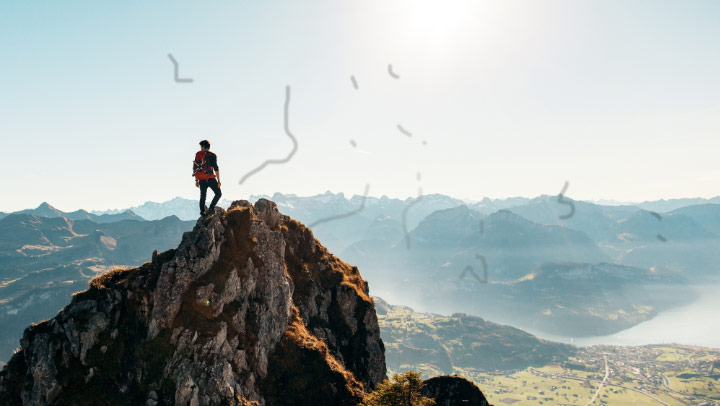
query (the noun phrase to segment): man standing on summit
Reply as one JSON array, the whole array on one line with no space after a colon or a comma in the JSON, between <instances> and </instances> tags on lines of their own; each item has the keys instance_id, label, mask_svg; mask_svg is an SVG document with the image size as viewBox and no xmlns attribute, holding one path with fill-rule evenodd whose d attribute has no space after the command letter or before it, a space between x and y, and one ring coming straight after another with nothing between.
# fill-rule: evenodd
<instances>
[{"instance_id":1,"label":"man standing on summit","mask_svg":"<svg viewBox=\"0 0 720 406\"><path fill-rule=\"evenodd\" d=\"M201 146L201 150L197 152L193 164L193 175L195 178L195 185L200 188L200 200L199 204L201 216L212 213L222 194L220 187L221 186L219 168L217 164L217 156L213 153L209 151L210 147L210 143L206 140L202 140L199 144ZM208 186L214 193L214 197L208 209L205 205L206 195Z\"/></svg>"}]
</instances>

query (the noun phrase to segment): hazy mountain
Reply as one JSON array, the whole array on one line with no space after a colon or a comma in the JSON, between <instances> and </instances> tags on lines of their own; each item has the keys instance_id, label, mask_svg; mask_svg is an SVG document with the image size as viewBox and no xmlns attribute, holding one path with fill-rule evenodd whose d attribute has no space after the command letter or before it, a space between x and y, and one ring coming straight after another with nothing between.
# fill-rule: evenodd
<instances>
[{"instance_id":1,"label":"hazy mountain","mask_svg":"<svg viewBox=\"0 0 720 406\"><path fill-rule=\"evenodd\" d=\"M15 347L25 325L49 318L69 300L71 293L85 289L89 280L100 272L119 266L136 266L148 260L154 250L164 250L177 245L183 234L191 229L195 222L184 222L173 216L154 221L126 220L100 224L87 220L70 220L64 217L40 217L30 214L12 214L0 220L0 297L0 324L3 328L0 332L0 359L5 360Z\"/></svg>"},{"instance_id":2,"label":"hazy mountain","mask_svg":"<svg viewBox=\"0 0 720 406\"><path fill-rule=\"evenodd\" d=\"M375 293L399 303L411 304L424 311L465 312L552 333L579 336L610 334L632 326L653 317L661 311L692 301L697 294L684 286L693 274L681 271L693 266L707 266L717 255L717 250L702 252L702 248L716 241L715 235L701 228L688 216L668 215L665 229L653 229L659 221L651 213L632 207L616 207L611 209L581 202L576 209L577 224L600 224L594 229L609 236L615 246L607 249L618 258L642 267L633 267L610 263L615 259L607 255L583 232L556 225L540 225L507 210L485 216L465 206L436 211L425 218L408 236L393 244L379 238L360 240L341 254L350 262L359 266L367 276ZM547 199L539 199L520 208L529 216L538 214L551 202ZM657 238L658 231L672 239L663 242ZM665 262L673 266L659 266Z\"/></svg>"},{"instance_id":3,"label":"hazy mountain","mask_svg":"<svg viewBox=\"0 0 720 406\"><path fill-rule=\"evenodd\" d=\"M447 314L459 312L472 314L518 327L559 335L575 337L611 334L633 326L671 308L692 302L697 296L696 292L685 285L683 278L675 274L605 263L595 264L571 263L545 263L516 281L480 283L469 274L461 278L460 270L427 277L400 277L395 282L387 281L379 286L376 282L374 292L393 297L394 301L405 303L423 312L438 312ZM475 273L482 277L481 266L474 266Z\"/></svg>"},{"instance_id":4,"label":"hazy mountain","mask_svg":"<svg viewBox=\"0 0 720 406\"><path fill-rule=\"evenodd\" d=\"M15 214L32 214L41 217L55 218L56 217L63 217L64 212L60 211L46 202L42 202L37 208L31 209L27 209L15 212Z\"/></svg>"},{"instance_id":5,"label":"hazy mountain","mask_svg":"<svg viewBox=\"0 0 720 406\"><path fill-rule=\"evenodd\" d=\"M107 263L124 264L136 264L143 260L154 249L162 249L177 243L183 232L189 230L195 222L184 222L173 216L155 221L125 220L102 224L87 220L70 220L64 217L40 217L30 214L11 214L0 220L0 280L4 280L16 278L29 271L66 264L76 260L94 257L100 258Z\"/></svg>"},{"instance_id":6,"label":"hazy mountain","mask_svg":"<svg viewBox=\"0 0 720 406\"><path fill-rule=\"evenodd\" d=\"M701 226L707 230L715 234L720 235L720 204L707 203L703 204L700 204L688 206L674 210L666 214L669 215L681 215L689 217L696 221Z\"/></svg>"},{"instance_id":7,"label":"hazy mountain","mask_svg":"<svg viewBox=\"0 0 720 406\"><path fill-rule=\"evenodd\" d=\"M323 194L305 197L299 197L293 194L287 194L275 193L270 200L276 201L283 211L297 215L298 220L308 224L312 223L321 219L359 209L363 201L365 201L364 207L359 213L367 218L374 219L379 216L388 216L401 221L403 211L407 208L409 203L414 202L417 198L398 199L385 196L379 197L355 195L348 198L342 193L335 194L328 191ZM413 228L419 221L430 213L437 210L457 206L463 204L462 200L439 194L427 194L421 196L418 202L413 204L407 211L407 223L409 228ZM252 196L251 199L259 198L264 196Z\"/></svg>"},{"instance_id":8,"label":"hazy mountain","mask_svg":"<svg viewBox=\"0 0 720 406\"><path fill-rule=\"evenodd\" d=\"M1 212L0 213L0 219L1 219L7 216L8 214L9 213Z\"/></svg>"},{"instance_id":9,"label":"hazy mountain","mask_svg":"<svg viewBox=\"0 0 720 406\"><path fill-rule=\"evenodd\" d=\"M558 225L583 232L596 241L603 241L616 237L618 226L618 222L641 209L634 206L602 206L586 202L573 200L565 196L564 201L571 202L574 206L575 210L571 217L566 219L560 218L571 214L571 208L566 204L558 203L558 196L541 196L521 205L512 207L508 210L536 223L546 225Z\"/></svg>"},{"instance_id":10,"label":"hazy mountain","mask_svg":"<svg viewBox=\"0 0 720 406\"><path fill-rule=\"evenodd\" d=\"M558 225L583 232L599 243L615 238L617 234L617 222L640 210L636 205L601 205L568 199L575 204L576 212L570 219L562 220L559 216L568 214L570 209L567 205L557 203L557 196L542 196L532 199L521 197L498 199L485 198L480 201L467 202L441 194L424 195L416 202L415 198L402 199L356 195L348 197L341 193L326 193L310 196L276 193L272 196L254 195L249 198L251 202L263 197L275 201L282 210L307 225L311 225L316 236L322 240L324 245L336 252L343 252L347 249L353 250L364 247L393 245L387 243L402 234L415 228L421 220L434 211L465 205L476 212L488 215L505 208L541 225ZM194 220L198 218L197 200L177 197L161 203L149 202L128 209L148 220L159 219L173 214L184 220ZM120 210L93 211L93 214L118 214ZM605 247L601 245L614 258L617 254L615 246ZM381 221L388 221L382 225L386 232L374 232ZM231 202L224 198L218 206L227 207ZM680 201L672 201L677 205Z\"/></svg>"},{"instance_id":11,"label":"hazy mountain","mask_svg":"<svg viewBox=\"0 0 720 406\"><path fill-rule=\"evenodd\" d=\"M0 285L0 325L4 326L0 332L0 360L6 361L17 347L24 328L30 324L45 320L53 316L70 300L72 293L86 289L91 278L111 268L95 257L76 261L65 265L31 272L19 278Z\"/></svg>"},{"instance_id":12,"label":"hazy mountain","mask_svg":"<svg viewBox=\"0 0 720 406\"><path fill-rule=\"evenodd\" d=\"M638 203L634 202L628 201L620 201L612 199L600 199L596 200L590 200L586 202L592 203L597 205L612 206L634 206Z\"/></svg>"},{"instance_id":13,"label":"hazy mountain","mask_svg":"<svg viewBox=\"0 0 720 406\"><path fill-rule=\"evenodd\" d=\"M402 199L356 195L347 198L343 193L327 192L313 196L301 197L291 194L275 193L272 197L263 195L253 195L248 200L254 202L261 198L268 198L275 202L281 210L307 225L311 225L316 236L322 241L324 245L337 252L341 251L351 244L363 238L375 239L377 235L371 230L377 228L376 219L386 219L395 224L393 234L402 233L403 213L407 207L406 218L406 225L408 229L414 228L420 220L432 212L441 209L453 207L463 204L461 200L438 194L423 195L416 204L414 198ZM148 220L160 219L173 214L183 220L195 220L199 217L198 208L198 200L178 197L161 203L149 202L127 209ZM119 210L93 211L93 214L117 214ZM223 198L217 206L227 208L231 202ZM325 221L336 216L342 216L331 221ZM341 217L349 213L354 215Z\"/></svg>"},{"instance_id":14,"label":"hazy mountain","mask_svg":"<svg viewBox=\"0 0 720 406\"><path fill-rule=\"evenodd\" d=\"M529 366L539 367L552 363L564 361L575 352L575 347L543 340L516 328L487 321L482 318L464 314L455 314L448 316L432 313L419 313L406 306L393 306L378 297L374 297L382 338L384 342L387 366L392 373L399 373L408 370L420 371L425 376L432 376L455 373L455 368L471 368L483 371L505 371L523 369Z\"/></svg>"},{"instance_id":15,"label":"hazy mountain","mask_svg":"<svg viewBox=\"0 0 720 406\"><path fill-rule=\"evenodd\" d=\"M658 212L668 212L683 207L692 205L714 203L720 203L720 195L709 199L701 198L685 198L673 199L636 202L626 201L619 201L611 199L601 199L591 202L599 205L612 206L635 206L646 210Z\"/></svg>"},{"instance_id":16,"label":"hazy mountain","mask_svg":"<svg viewBox=\"0 0 720 406\"><path fill-rule=\"evenodd\" d=\"M617 238L607 242L607 246L616 250L615 260L619 263L647 268L670 269L683 273L686 277L702 281L706 278L716 278L720 269L720 263L717 256L720 251L720 236L707 230L689 216L678 214L671 214L663 215L659 218L650 212L642 210L637 212L620 223Z\"/></svg>"},{"instance_id":17,"label":"hazy mountain","mask_svg":"<svg viewBox=\"0 0 720 406\"><path fill-rule=\"evenodd\" d=\"M420 199L410 198L404 200L383 196L379 198L375 197L357 195L347 198L341 193L335 194L328 192L324 194L306 197L298 197L291 194L285 195L277 193L271 197L282 210L307 225L311 225L314 233L326 246L337 252L342 252L345 248L358 241L378 239L388 241L398 236L404 235L403 226L403 213L405 213L405 225L408 230L412 229L427 215L437 210L453 207L463 204L461 200L438 194L423 195ZM357 212L354 215L329 221L323 221L327 218Z\"/></svg>"},{"instance_id":18,"label":"hazy mountain","mask_svg":"<svg viewBox=\"0 0 720 406\"><path fill-rule=\"evenodd\" d=\"M701 198L686 198L663 200L665 199L654 201L647 201L635 204L637 206L649 211L660 212L667 212L691 205L695 205L711 203L720 203L720 195L709 199Z\"/></svg>"},{"instance_id":19,"label":"hazy mountain","mask_svg":"<svg viewBox=\"0 0 720 406\"><path fill-rule=\"evenodd\" d=\"M569 206L558 202L557 196L541 196L535 199L517 198L474 202L469 205L443 195L425 195L419 200L378 198L327 193L308 197L274 194L280 209L303 222L324 245L363 270L375 295L425 311L449 313L464 312L528 328L550 328L552 333L567 332L574 336L613 332L633 325L681 302L692 300L694 293L683 288L686 279L697 281L719 273L717 255L720 250L720 238L714 231L720 222L720 204L696 205L657 215L634 206L610 206L572 200L576 213L567 221L558 217L569 212ZM0 277L6 281L21 278L4 292L22 292L6 302L9 310L20 308L21 297L48 297L24 288L36 283L48 292L61 289L62 285L45 286L50 274L74 273L63 265L90 275L99 266L118 264L134 265L147 258L149 252L190 229L194 221L182 222L175 216L156 221L125 220L102 224L86 219L74 220L46 203L31 211L45 216L15 213L0 219ZM151 216L178 211L196 219L196 200L178 198L162 203L148 202L141 206ZM93 219L122 214L118 211L90 213ZM488 284L480 284L474 277L484 278L487 265ZM481 211L501 206L510 207L487 214ZM78 218L89 213L79 210L72 215ZM677 290L664 290L664 285Z\"/></svg>"},{"instance_id":20,"label":"hazy mountain","mask_svg":"<svg viewBox=\"0 0 720 406\"><path fill-rule=\"evenodd\" d=\"M36 208L32 209L27 209L15 212L12 214L29 214L41 217L51 218L64 217L73 220L89 220L98 223L106 223L125 220L145 220L140 216L139 216L130 210L120 211L116 213L111 213L99 215L94 214L81 209L73 212L64 212L52 206L46 202L44 202Z\"/></svg>"},{"instance_id":21,"label":"hazy mountain","mask_svg":"<svg viewBox=\"0 0 720 406\"><path fill-rule=\"evenodd\" d=\"M569 213L569 206L557 203L557 197L545 196L533 200L523 205L510 208L511 211L540 224L558 224L568 228L583 231L596 241L599 247L617 263L648 268L659 268L663 267L684 272L691 278L702 278L716 274L720 267L716 254L720 248L720 241L717 234L710 231L720 230L720 205L709 204L689 206L664 214L650 212L635 206L603 206L585 202L573 201L575 212L570 219L560 219L559 215Z\"/></svg>"},{"instance_id":22,"label":"hazy mountain","mask_svg":"<svg viewBox=\"0 0 720 406\"><path fill-rule=\"evenodd\" d=\"M342 193L329 192L311 196L298 196L294 194L251 195L248 201L256 201L261 198L266 198L274 201L287 212L297 217L301 221L308 224L331 215L342 213L359 208L363 195L354 195L348 198ZM409 227L413 228L423 218L433 211L457 206L463 204L482 214L490 214L499 210L522 206L538 199L549 199L557 206L555 215L566 214L567 206L557 204L557 195L539 197L534 199L523 197L517 197L494 199L486 197L479 201L463 200L440 194L423 195L420 202L412 207L407 214ZM116 214L129 210L148 220L160 219L173 214L183 220L194 220L198 218L198 200L176 197L170 200L162 202L145 202L144 204L126 209L115 209L90 212L97 215L108 214ZM686 206L704 203L720 203L720 196L710 199L679 199L652 201L637 203L600 200L597 203L608 208L619 206L640 207L650 211L665 212ZM365 217L371 219L381 216L390 216L399 220L405 207L416 198L401 199L368 196L365 208L368 212ZM221 199L219 206L225 208L229 206L231 200ZM376 207L374 211L368 209Z\"/></svg>"},{"instance_id":23,"label":"hazy mountain","mask_svg":"<svg viewBox=\"0 0 720 406\"><path fill-rule=\"evenodd\" d=\"M571 336L605 335L620 331L652 318L660 312L692 301L697 296L693 290L683 285L684 279L675 274L613 264L547 263L520 279L497 287L496 297L511 297L517 299L506 302L505 315L520 325L548 333Z\"/></svg>"},{"instance_id":24,"label":"hazy mountain","mask_svg":"<svg viewBox=\"0 0 720 406\"><path fill-rule=\"evenodd\" d=\"M479 201L469 201L464 203L471 209L483 214L490 214L499 210L506 209L524 204L531 200L531 199L523 197L514 197L502 199L493 199L486 197Z\"/></svg>"},{"instance_id":25,"label":"hazy mountain","mask_svg":"<svg viewBox=\"0 0 720 406\"><path fill-rule=\"evenodd\" d=\"M365 205L360 214L371 221L378 217L388 216L401 222L403 210L417 198L398 199L385 196L379 197L356 195L347 197L342 193L333 193L328 191L322 194L307 196L298 196L294 194L276 193L272 195L251 195L248 200L254 202L261 198L271 199L285 212L307 224L332 216L346 213L359 209L365 199ZM502 199L485 198L480 201L468 202L440 194L429 194L422 196L418 204L413 204L407 213L407 224L409 228L414 228L420 220L433 211L466 204L479 212L487 214L506 208L519 205L531 199L519 197ZM154 220L174 215L183 220L193 220L198 218L198 200L176 197L170 200L162 202L148 202L127 209L148 220ZM121 209L91 211L97 215L122 213ZM222 199L217 206L225 208L231 204L230 200Z\"/></svg>"},{"instance_id":26,"label":"hazy mountain","mask_svg":"<svg viewBox=\"0 0 720 406\"><path fill-rule=\"evenodd\" d=\"M643 210L639 210L621 221L619 225L617 238L626 241L658 241L657 235L660 234L669 241L694 241L718 238L718 235L707 230L703 227L691 217L680 213L675 213L660 215L656 213Z\"/></svg>"},{"instance_id":27,"label":"hazy mountain","mask_svg":"<svg viewBox=\"0 0 720 406\"><path fill-rule=\"evenodd\" d=\"M147 220L158 220L170 216L175 216L184 221L196 220L200 217L199 210L199 199L189 199L178 197L172 199L164 202L154 202L148 201L141 205L122 210L114 209L115 210L93 211L92 213L97 215L110 214L116 214L120 212L129 210ZM222 199L217 206L227 208L231 202L226 199ZM212 197L212 192L209 192L210 197L205 204L209 204Z\"/></svg>"},{"instance_id":28,"label":"hazy mountain","mask_svg":"<svg viewBox=\"0 0 720 406\"><path fill-rule=\"evenodd\" d=\"M374 244L369 244L367 240L354 244L344 251L342 255L362 268L370 280L382 284L385 280L392 281L400 277L415 278L443 278L446 271L460 274L466 265L477 263L477 255L484 256L487 265L489 278L493 280L513 280L526 274L543 263L554 261L597 262L610 261L609 257L600 250L588 236L581 232L557 226L545 226L534 223L506 210L501 210L486 217L465 206L436 211L428 216L404 238L391 247ZM393 269L392 274L388 273L387 269Z\"/></svg>"}]
</instances>

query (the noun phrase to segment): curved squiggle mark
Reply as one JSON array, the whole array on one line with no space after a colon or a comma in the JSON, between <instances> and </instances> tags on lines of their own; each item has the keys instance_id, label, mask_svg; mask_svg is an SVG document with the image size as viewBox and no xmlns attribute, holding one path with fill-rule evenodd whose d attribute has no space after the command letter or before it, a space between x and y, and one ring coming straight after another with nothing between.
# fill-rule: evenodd
<instances>
[{"instance_id":1,"label":"curved squiggle mark","mask_svg":"<svg viewBox=\"0 0 720 406\"><path fill-rule=\"evenodd\" d=\"M367 184L364 192L363 199L359 208L349 212L320 219L314 222L307 227L312 228L322 223L331 221L343 218L347 218L360 212L364 209L365 203L366 202L370 186L371 185Z\"/></svg>"},{"instance_id":2,"label":"curved squiggle mark","mask_svg":"<svg viewBox=\"0 0 720 406\"><path fill-rule=\"evenodd\" d=\"M359 87L357 81L355 77L351 75L350 78L355 89L355 90L359 90Z\"/></svg>"},{"instance_id":3,"label":"curved squiggle mark","mask_svg":"<svg viewBox=\"0 0 720 406\"><path fill-rule=\"evenodd\" d=\"M168 54L169 59L170 59L174 66L174 81L177 83L192 83L194 80L190 78L179 78L179 65L178 63L172 55L173 54Z\"/></svg>"},{"instance_id":4,"label":"curved squiggle mark","mask_svg":"<svg viewBox=\"0 0 720 406\"><path fill-rule=\"evenodd\" d=\"M400 78L393 70L392 64L389 64L388 67L388 72L393 78L398 79Z\"/></svg>"},{"instance_id":5,"label":"curved squiggle mark","mask_svg":"<svg viewBox=\"0 0 720 406\"><path fill-rule=\"evenodd\" d=\"M296 152L298 148L298 143L294 135L290 132L289 125L288 112L289 108L290 96L290 87L288 84L286 87L286 98L284 106L284 130L293 143L293 147L292 151L288 155L288 156L282 159L267 160L262 164L256 168L252 170L243 176L239 182L241 185L247 178L260 171L269 164L280 164L288 162Z\"/></svg>"},{"instance_id":6,"label":"curved squiggle mark","mask_svg":"<svg viewBox=\"0 0 720 406\"><path fill-rule=\"evenodd\" d=\"M650 214L654 216L659 220L663 219L662 218L660 214L655 212L652 212L651 210ZM665 242L668 240L660 234L657 234L657 237L660 241Z\"/></svg>"},{"instance_id":7,"label":"curved squiggle mark","mask_svg":"<svg viewBox=\"0 0 720 406\"><path fill-rule=\"evenodd\" d=\"M411 133L405 129L399 124L397 124L397 126L398 130L409 137L412 137L412 133Z\"/></svg>"},{"instance_id":8,"label":"curved squiggle mark","mask_svg":"<svg viewBox=\"0 0 720 406\"><path fill-rule=\"evenodd\" d=\"M484 278L482 279L477 275L471 265L466 266L461 274L459 279L463 279L468 272L472 274L479 283L484 284L488 284L488 277L486 260L483 255L476 254L476 258L481 260L483 268Z\"/></svg>"},{"instance_id":9,"label":"curved squiggle mark","mask_svg":"<svg viewBox=\"0 0 720 406\"><path fill-rule=\"evenodd\" d=\"M575 211L575 207L572 201L567 200L563 200L564 194L567 190L569 183L570 182L566 181L563 189L558 196L558 203L563 204L569 205L571 209L570 213L566 215L562 215L558 217L563 220L571 218L574 215Z\"/></svg>"},{"instance_id":10,"label":"curved squiggle mark","mask_svg":"<svg viewBox=\"0 0 720 406\"><path fill-rule=\"evenodd\" d=\"M422 188L419 188L418 197L413 201L408 204L403 211L402 216L402 222L405 235L406 245L407 243L407 249L410 249L410 237L407 228L406 221L407 213L410 208L421 200L422 196Z\"/></svg>"}]
</instances>

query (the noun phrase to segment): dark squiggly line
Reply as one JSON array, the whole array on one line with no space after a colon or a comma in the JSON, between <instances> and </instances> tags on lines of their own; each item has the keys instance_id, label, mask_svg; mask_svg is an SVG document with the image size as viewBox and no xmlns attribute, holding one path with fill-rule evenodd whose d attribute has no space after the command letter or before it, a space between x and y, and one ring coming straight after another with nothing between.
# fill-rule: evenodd
<instances>
[{"instance_id":1,"label":"dark squiggly line","mask_svg":"<svg viewBox=\"0 0 720 406\"><path fill-rule=\"evenodd\" d=\"M567 190L569 183L570 182L566 181L563 189L558 196L558 203L568 205L570 206L571 210L569 214L559 216L559 218L564 220L570 218L574 215L575 211L575 207L572 201L567 200L563 200L564 194Z\"/></svg>"},{"instance_id":2,"label":"dark squiggly line","mask_svg":"<svg viewBox=\"0 0 720 406\"><path fill-rule=\"evenodd\" d=\"M410 237L407 229L406 220L408 210L414 205L418 203L421 200L422 196L422 188L419 188L418 197L413 201L408 204L403 211L402 218L402 222L406 241L407 249L410 249Z\"/></svg>"},{"instance_id":3,"label":"dark squiggly line","mask_svg":"<svg viewBox=\"0 0 720 406\"><path fill-rule=\"evenodd\" d=\"M393 78L398 79L400 78L393 70L392 64L389 64L388 67L388 72Z\"/></svg>"},{"instance_id":4,"label":"dark squiggly line","mask_svg":"<svg viewBox=\"0 0 720 406\"><path fill-rule=\"evenodd\" d=\"M192 83L194 80L190 78L179 78L179 65L178 63L172 55L173 54L168 54L169 59L171 60L174 66L174 81L177 83Z\"/></svg>"},{"instance_id":5,"label":"dark squiggly line","mask_svg":"<svg viewBox=\"0 0 720 406\"><path fill-rule=\"evenodd\" d=\"M286 88L286 100L284 106L284 130L293 143L293 148L291 152L284 159L267 160L262 164L256 168L252 170L243 176L239 182L241 185L247 178L260 171L269 164L280 164L288 162L296 152L298 148L298 143L294 135L290 131L289 126L288 109L289 111L290 93L290 88L289 84Z\"/></svg>"},{"instance_id":6,"label":"dark squiggly line","mask_svg":"<svg viewBox=\"0 0 720 406\"><path fill-rule=\"evenodd\" d=\"M461 281L468 272L472 274L479 283L483 284L487 284L488 280L487 265L484 256L476 254L476 258L481 260L483 268L484 278L482 279L477 275L471 265L467 265L464 269L460 276Z\"/></svg>"},{"instance_id":7,"label":"dark squiggly line","mask_svg":"<svg viewBox=\"0 0 720 406\"><path fill-rule=\"evenodd\" d=\"M311 228L323 223L343 218L347 218L360 212L364 209L365 203L366 202L370 186L368 183L365 188L365 193L364 191L363 199L359 208L346 213L341 214L327 217L316 221L309 225L308 227Z\"/></svg>"},{"instance_id":8,"label":"dark squiggly line","mask_svg":"<svg viewBox=\"0 0 720 406\"><path fill-rule=\"evenodd\" d=\"M662 218L660 214L659 213L650 211L649 213L655 217L659 220L662 220ZM660 241L665 242L668 240L663 236L661 234L657 234L657 237Z\"/></svg>"},{"instance_id":9,"label":"dark squiggly line","mask_svg":"<svg viewBox=\"0 0 720 406\"><path fill-rule=\"evenodd\" d=\"M405 129L399 124L397 124L397 126L398 130L409 137L412 137L412 133L411 133Z\"/></svg>"}]
</instances>

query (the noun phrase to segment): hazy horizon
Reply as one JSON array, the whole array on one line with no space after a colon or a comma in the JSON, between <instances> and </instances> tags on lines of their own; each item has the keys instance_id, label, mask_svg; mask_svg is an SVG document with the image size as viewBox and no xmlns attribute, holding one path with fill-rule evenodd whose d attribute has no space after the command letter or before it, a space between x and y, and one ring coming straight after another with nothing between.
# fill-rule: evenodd
<instances>
[{"instance_id":1,"label":"hazy horizon","mask_svg":"<svg viewBox=\"0 0 720 406\"><path fill-rule=\"evenodd\" d=\"M197 200L197 196L182 196L179 195L157 201L153 200L148 200L132 203L126 206L118 207L101 207L97 208L81 207L66 208L57 206L51 199L42 200L33 205L15 210L8 210L0 207L0 212L8 213L35 208L45 203L49 204L53 207L64 212L71 212L79 210L85 210L89 212L103 212L130 209L148 203L164 203L172 201L178 198L192 200ZM720 195L708 197L680 197L676 198L629 202L630 201L617 201L610 199L589 200L577 199L567 196L567 198L576 201L581 201L591 203L598 205L615 206L622 205L634 205L659 201L668 201L678 199L704 199L708 200L720 196ZM256 198L264 195L272 197L276 193L280 193L287 196L291 195L301 198L307 198L324 195L329 193L335 195L343 194L346 199L357 197L361 198L365 195L355 193L351 194L328 190L322 193L306 195L278 192L266 194L253 194L247 197L235 199L228 197L224 193L219 203L238 200L247 200L252 197ZM558 195L551 195L545 194L532 197L526 196L492 197L488 196L478 199L470 199L439 193L424 193L424 195L437 194L460 200L469 204L481 202L486 197L492 201L514 199L534 199L544 197L553 197ZM418 196L393 197L385 195L379 196L368 193L367 197L379 199L386 197L392 199L406 200L415 198Z\"/></svg>"}]
</instances>

